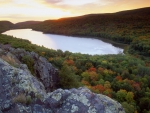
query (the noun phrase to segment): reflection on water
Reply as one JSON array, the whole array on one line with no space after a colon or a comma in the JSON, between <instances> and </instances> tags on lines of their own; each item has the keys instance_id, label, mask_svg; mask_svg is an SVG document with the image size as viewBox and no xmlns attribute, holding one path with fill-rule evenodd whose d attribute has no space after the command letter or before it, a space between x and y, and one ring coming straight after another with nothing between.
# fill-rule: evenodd
<instances>
[{"instance_id":1,"label":"reflection on water","mask_svg":"<svg viewBox=\"0 0 150 113\"><path fill-rule=\"evenodd\" d=\"M29 40L34 44L41 45L42 47L42 45L48 48L55 49L55 50L60 49L63 51L65 51L67 50L71 52L78 52L88 54L93 54L91 55L98 54L117 54L124 51L123 50L123 49L115 47L112 44L106 43L100 40L91 38L85 38L75 37L59 35L47 34L43 34L43 33L38 31L34 31L31 29L19 29L15 30L10 30L3 33L4 34L10 35L15 37Z\"/></svg>"}]
</instances>

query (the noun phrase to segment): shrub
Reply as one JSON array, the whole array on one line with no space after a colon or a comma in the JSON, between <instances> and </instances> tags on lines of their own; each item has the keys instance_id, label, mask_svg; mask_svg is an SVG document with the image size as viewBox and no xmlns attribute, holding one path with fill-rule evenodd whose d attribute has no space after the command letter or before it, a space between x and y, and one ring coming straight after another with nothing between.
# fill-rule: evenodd
<instances>
[{"instance_id":1,"label":"shrub","mask_svg":"<svg viewBox=\"0 0 150 113\"><path fill-rule=\"evenodd\" d=\"M31 73L34 75L34 62L33 58L27 55L25 56L23 56L22 59L23 63L25 63L28 67Z\"/></svg>"}]
</instances>

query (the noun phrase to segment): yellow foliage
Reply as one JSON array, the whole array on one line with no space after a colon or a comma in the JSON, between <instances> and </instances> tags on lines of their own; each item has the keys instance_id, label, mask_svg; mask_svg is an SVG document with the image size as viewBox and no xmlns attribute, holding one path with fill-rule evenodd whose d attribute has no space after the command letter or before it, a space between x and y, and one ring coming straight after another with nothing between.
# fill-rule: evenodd
<instances>
[{"instance_id":1,"label":"yellow foliage","mask_svg":"<svg viewBox=\"0 0 150 113\"><path fill-rule=\"evenodd\" d=\"M104 88L106 89L110 89L111 87L111 85L109 81L106 81L104 84Z\"/></svg>"}]
</instances>

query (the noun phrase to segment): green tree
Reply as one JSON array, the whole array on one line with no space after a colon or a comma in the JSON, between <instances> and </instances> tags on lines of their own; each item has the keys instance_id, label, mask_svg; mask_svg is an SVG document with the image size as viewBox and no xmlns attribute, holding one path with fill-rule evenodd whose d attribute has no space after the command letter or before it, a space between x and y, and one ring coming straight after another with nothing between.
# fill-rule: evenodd
<instances>
[{"instance_id":1,"label":"green tree","mask_svg":"<svg viewBox=\"0 0 150 113\"><path fill-rule=\"evenodd\" d=\"M149 110L150 108L150 99L148 97L144 97L140 99L140 101L139 105L141 110L145 110L143 109Z\"/></svg>"},{"instance_id":2,"label":"green tree","mask_svg":"<svg viewBox=\"0 0 150 113\"><path fill-rule=\"evenodd\" d=\"M125 98L126 98L127 102L130 103L134 101L133 97L134 99L134 95L133 92L128 92Z\"/></svg>"},{"instance_id":3,"label":"green tree","mask_svg":"<svg viewBox=\"0 0 150 113\"><path fill-rule=\"evenodd\" d=\"M67 89L72 88L76 88L80 86L81 84L80 83L80 79L78 75L75 75L75 74L72 69L72 68L66 65L63 65L63 66L60 71L59 75L60 81L60 85L61 87L66 89L67 87Z\"/></svg>"},{"instance_id":4,"label":"green tree","mask_svg":"<svg viewBox=\"0 0 150 113\"><path fill-rule=\"evenodd\" d=\"M127 92L126 90L121 89L116 93L116 97L119 102L124 102L125 100L125 99Z\"/></svg>"},{"instance_id":5,"label":"green tree","mask_svg":"<svg viewBox=\"0 0 150 113\"><path fill-rule=\"evenodd\" d=\"M135 113L135 109L133 105L126 103L128 102L123 102L122 105L126 113Z\"/></svg>"}]
</instances>

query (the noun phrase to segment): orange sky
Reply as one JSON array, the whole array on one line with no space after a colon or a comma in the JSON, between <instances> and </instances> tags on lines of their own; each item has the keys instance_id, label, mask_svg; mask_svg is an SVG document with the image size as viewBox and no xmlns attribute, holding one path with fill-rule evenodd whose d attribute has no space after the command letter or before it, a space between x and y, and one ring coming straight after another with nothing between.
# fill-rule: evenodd
<instances>
[{"instance_id":1,"label":"orange sky","mask_svg":"<svg viewBox=\"0 0 150 113\"><path fill-rule=\"evenodd\" d=\"M39 20L41 21L49 19L57 19L63 17L69 17L82 15L94 13L108 13L120 11L125 10L140 8L145 7L150 7L150 0L0 0L0 20L8 20L14 23L23 21L34 20Z\"/></svg>"}]
</instances>

